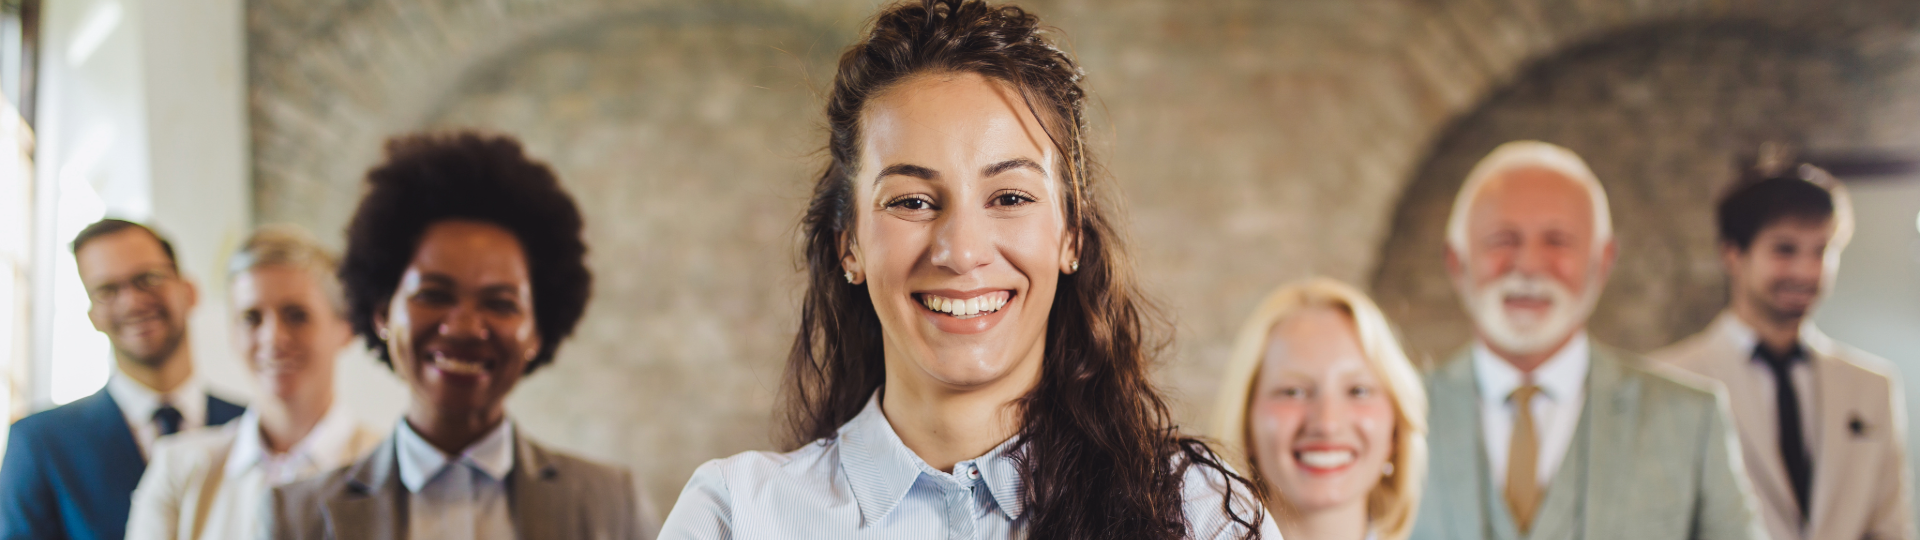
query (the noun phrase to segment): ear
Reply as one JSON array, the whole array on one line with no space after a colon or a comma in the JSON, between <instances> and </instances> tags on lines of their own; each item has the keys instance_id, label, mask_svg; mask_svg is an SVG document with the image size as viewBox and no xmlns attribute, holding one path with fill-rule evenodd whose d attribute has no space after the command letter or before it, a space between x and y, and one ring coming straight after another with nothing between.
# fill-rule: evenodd
<instances>
[{"instance_id":1,"label":"ear","mask_svg":"<svg viewBox=\"0 0 1920 540\"><path fill-rule=\"evenodd\" d=\"M193 280L184 278L180 279L182 284L185 288L186 294L186 301L187 311L190 313L197 304L198 298L198 292L197 285Z\"/></svg>"},{"instance_id":2,"label":"ear","mask_svg":"<svg viewBox=\"0 0 1920 540\"><path fill-rule=\"evenodd\" d=\"M1081 254L1081 244L1083 233L1075 231L1067 233L1062 244L1059 263L1061 274L1072 274L1077 272Z\"/></svg>"},{"instance_id":3,"label":"ear","mask_svg":"<svg viewBox=\"0 0 1920 540\"><path fill-rule=\"evenodd\" d=\"M388 318L387 313L383 310L375 309L372 315L373 324L376 336L382 341L389 341L386 336L390 335L388 327Z\"/></svg>"},{"instance_id":4,"label":"ear","mask_svg":"<svg viewBox=\"0 0 1920 540\"><path fill-rule=\"evenodd\" d=\"M1735 244L1727 241L1722 241L1718 243L1720 259L1726 272L1730 275L1738 274L1738 269L1744 266L1745 251Z\"/></svg>"},{"instance_id":5,"label":"ear","mask_svg":"<svg viewBox=\"0 0 1920 540\"><path fill-rule=\"evenodd\" d=\"M843 230L838 235L838 242L843 271L848 273L850 285L864 283L865 279L864 268L861 259L859 246L855 240L856 236L850 231Z\"/></svg>"},{"instance_id":6,"label":"ear","mask_svg":"<svg viewBox=\"0 0 1920 540\"><path fill-rule=\"evenodd\" d=\"M1459 253L1455 249L1451 242L1448 242L1444 249L1446 270L1451 281L1458 283L1461 279L1465 271L1464 264Z\"/></svg>"},{"instance_id":7,"label":"ear","mask_svg":"<svg viewBox=\"0 0 1920 540\"><path fill-rule=\"evenodd\" d=\"M1596 283L1603 286L1610 278L1611 273L1617 261L1618 249L1618 245L1617 238L1610 238L1604 245L1600 254L1600 262L1598 275L1594 277L1598 279Z\"/></svg>"}]
</instances>

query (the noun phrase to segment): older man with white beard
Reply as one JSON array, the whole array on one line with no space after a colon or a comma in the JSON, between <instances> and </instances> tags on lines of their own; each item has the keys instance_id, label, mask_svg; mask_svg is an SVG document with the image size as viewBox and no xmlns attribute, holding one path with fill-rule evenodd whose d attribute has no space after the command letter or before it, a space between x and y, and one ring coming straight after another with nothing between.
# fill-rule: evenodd
<instances>
[{"instance_id":1,"label":"older man with white beard","mask_svg":"<svg viewBox=\"0 0 1920 540\"><path fill-rule=\"evenodd\" d=\"M1475 166L1457 197L1447 228L1447 269L1476 328L1473 344L1429 375L1431 473L1411 539L1764 539L1744 477L1724 398L1699 379L1647 366L1643 359L1590 341L1584 329L1618 254L1604 191L1584 161L1563 147L1521 140L1500 146Z\"/></svg>"}]
</instances>

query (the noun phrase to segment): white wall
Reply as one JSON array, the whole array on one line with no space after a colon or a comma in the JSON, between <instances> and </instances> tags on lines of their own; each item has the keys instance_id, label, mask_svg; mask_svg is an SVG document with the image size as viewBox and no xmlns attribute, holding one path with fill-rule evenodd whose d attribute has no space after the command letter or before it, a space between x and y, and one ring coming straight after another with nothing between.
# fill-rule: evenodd
<instances>
[{"instance_id":1,"label":"white wall","mask_svg":"<svg viewBox=\"0 0 1920 540\"><path fill-rule=\"evenodd\" d=\"M1888 359L1898 366L1905 383L1909 419L1908 442L1910 464L1920 438L1911 419L1920 418L1920 401L1912 390L1920 381L1920 228L1920 178L1856 181L1849 184L1856 211L1857 233L1844 255L1834 291L1814 317L1819 327L1832 337Z\"/></svg>"}]
</instances>

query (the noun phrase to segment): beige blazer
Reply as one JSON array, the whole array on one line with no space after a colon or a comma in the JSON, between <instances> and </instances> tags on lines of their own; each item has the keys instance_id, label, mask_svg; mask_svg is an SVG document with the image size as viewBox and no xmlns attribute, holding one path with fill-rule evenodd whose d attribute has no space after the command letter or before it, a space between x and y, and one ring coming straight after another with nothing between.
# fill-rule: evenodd
<instances>
[{"instance_id":1,"label":"beige blazer","mask_svg":"<svg viewBox=\"0 0 1920 540\"><path fill-rule=\"evenodd\" d=\"M643 528L632 475L625 467L605 465L549 450L516 431L514 465L508 479L511 516L519 539L621 540L647 538L651 532ZM365 457L347 467L322 476L276 488L273 492L271 538L278 540L350 539L355 540L403 540L408 536L407 505L409 494L400 480L395 441L390 435Z\"/></svg>"},{"instance_id":2,"label":"beige blazer","mask_svg":"<svg viewBox=\"0 0 1920 540\"><path fill-rule=\"evenodd\" d=\"M1759 434L1773 433L1777 404L1756 389L1749 371L1753 345L1749 331L1730 313L1724 313L1704 331L1650 355L1655 359L1716 380L1726 389L1739 431L1746 469L1756 490L1769 533L1778 540L1809 539L1915 539L1916 533L1911 508L1912 487L1905 453L1906 409L1896 369L1890 362L1832 340L1809 323L1802 329L1800 338L1812 368L1813 390L1811 399L1802 397L1818 431L1810 432L1808 442L1814 449L1812 504L1804 532L1794 525L1798 511L1779 449L1779 441Z\"/></svg>"},{"instance_id":3,"label":"beige blazer","mask_svg":"<svg viewBox=\"0 0 1920 540\"><path fill-rule=\"evenodd\" d=\"M1410 539L1421 540L1611 539L1626 540L1758 540L1765 537L1743 474L1724 398L1709 388L1710 382L1669 368L1649 369L1641 358L1597 344L1593 345L1585 401L1574 442L1548 488L1541 510L1527 536L1519 534L1504 504L1500 486L1492 486L1481 435L1478 389L1473 364L1464 351L1426 376L1430 402L1430 472Z\"/></svg>"},{"instance_id":4,"label":"beige blazer","mask_svg":"<svg viewBox=\"0 0 1920 540\"><path fill-rule=\"evenodd\" d=\"M226 466L241 428L258 426L244 418L214 428L192 431L160 438L155 445L150 463L133 495L126 538L131 540L219 539L252 537L258 533L258 525L266 519L263 501L271 487L260 469L256 467L237 477L227 477ZM321 450L339 453L333 467L360 457L380 440L380 432L355 424L341 448Z\"/></svg>"}]
</instances>

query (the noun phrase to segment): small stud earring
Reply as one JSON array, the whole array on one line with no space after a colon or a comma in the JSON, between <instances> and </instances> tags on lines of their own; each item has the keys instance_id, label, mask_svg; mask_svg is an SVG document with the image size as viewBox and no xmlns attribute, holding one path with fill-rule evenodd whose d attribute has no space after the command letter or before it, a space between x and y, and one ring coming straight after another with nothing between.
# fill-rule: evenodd
<instances>
[{"instance_id":1,"label":"small stud earring","mask_svg":"<svg viewBox=\"0 0 1920 540\"><path fill-rule=\"evenodd\" d=\"M1071 261L1069 266L1071 271L1077 272L1080 263L1076 260Z\"/></svg>"},{"instance_id":2,"label":"small stud earring","mask_svg":"<svg viewBox=\"0 0 1920 540\"><path fill-rule=\"evenodd\" d=\"M1389 462L1384 464L1382 475L1384 477L1391 477L1394 472L1394 467L1393 463Z\"/></svg>"},{"instance_id":3,"label":"small stud earring","mask_svg":"<svg viewBox=\"0 0 1920 540\"><path fill-rule=\"evenodd\" d=\"M853 274L849 271L844 273L845 280L850 284L854 283L854 279Z\"/></svg>"}]
</instances>

